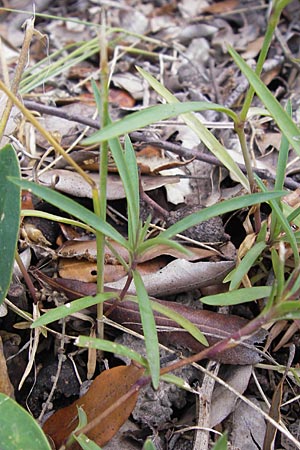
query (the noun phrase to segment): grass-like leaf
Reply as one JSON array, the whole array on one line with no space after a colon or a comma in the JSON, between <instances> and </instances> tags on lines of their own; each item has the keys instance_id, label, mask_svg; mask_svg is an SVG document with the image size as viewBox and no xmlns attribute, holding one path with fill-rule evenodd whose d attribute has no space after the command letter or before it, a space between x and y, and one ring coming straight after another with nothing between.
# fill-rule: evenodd
<instances>
[{"instance_id":1,"label":"grass-like leaf","mask_svg":"<svg viewBox=\"0 0 300 450\"><path fill-rule=\"evenodd\" d=\"M20 177L19 165L15 150L9 143L0 150L0 256L0 305L4 300L10 285L15 257L15 253L19 232L20 214L21 204L20 187L10 182L6 176Z\"/></svg>"},{"instance_id":2,"label":"grass-like leaf","mask_svg":"<svg viewBox=\"0 0 300 450\"><path fill-rule=\"evenodd\" d=\"M238 288L243 278L254 264L263 251L267 246L265 242L258 242L249 250L241 261L238 265L230 274L225 277L224 282L230 280L229 290L232 291Z\"/></svg>"},{"instance_id":3,"label":"grass-like leaf","mask_svg":"<svg viewBox=\"0 0 300 450\"><path fill-rule=\"evenodd\" d=\"M128 358L137 362L144 367L148 369L148 364L146 359L138 353L123 345L110 341L102 339L97 338L93 338L86 336L80 336L76 339L75 343L77 346L82 347L91 348L117 354Z\"/></svg>"},{"instance_id":4,"label":"grass-like leaf","mask_svg":"<svg viewBox=\"0 0 300 450\"><path fill-rule=\"evenodd\" d=\"M37 319L31 326L31 328L35 328L40 326L49 324L50 323L82 310L116 297L116 293L108 292L109 293L104 293L93 296L87 296L55 308L50 310Z\"/></svg>"},{"instance_id":5,"label":"grass-like leaf","mask_svg":"<svg viewBox=\"0 0 300 450\"><path fill-rule=\"evenodd\" d=\"M145 339L145 343L148 363L152 382L154 389L157 389L159 384L160 366L159 344L155 321L151 304L149 297L144 285L140 273L134 269L133 273L133 277L136 289L138 300L142 326Z\"/></svg>"},{"instance_id":6,"label":"grass-like leaf","mask_svg":"<svg viewBox=\"0 0 300 450\"><path fill-rule=\"evenodd\" d=\"M83 434L79 434L78 436L76 435L73 436L75 440L79 443L81 448L84 450L102 450L102 448L98 446L95 442L90 439L85 435Z\"/></svg>"},{"instance_id":7,"label":"grass-like leaf","mask_svg":"<svg viewBox=\"0 0 300 450\"><path fill-rule=\"evenodd\" d=\"M284 215L279 202L272 198L269 202L273 212L276 216L276 220L281 227L282 230L286 232L286 237L293 251L296 265L299 263L299 253L296 239L288 221ZM263 183L256 174L255 178L258 184L262 191L267 192L267 190Z\"/></svg>"},{"instance_id":8,"label":"grass-like leaf","mask_svg":"<svg viewBox=\"0 0 300 450\"><path fill-rule=\"evenodd\" d=\"M206 338L200 330L190 321L184 317L180 314L171 309L153 300L151 300L152 309L169 318L174 321L184 329L190 333L195 339L205 346L209 346ZM127 295L125 299L138 303L137 297L131 295Z\"/></svg>"},{"instance_id":9,"label":"grass-like leaf","mask_svg":"<svg viewBox=\"0 0 300 450\"><path fill-rule=\"evenodd\" d=\"M189 102L181 103L177 101L177 103L163 104L149 107L133 113L124 118L110 124L103 129L96 132L87 138L80 142L86 145L91 145L123 135L157 122L159 121L168 119L186 113L193 111L198 111L215 110L221 112L226 112L231 111L226 108L216 104L207 102Z\"/></svg>"},{"instance_id":10,"label":"grass-like leaf","mask_svg":"<svg viewBox=\"0 0 300 450\"><path fill-rule=\"evenodd\" d=\"M79 219L87 224L94 229L99 231L117 242L126 248L127 248L128 244L126 239L109 224L105 222L92 212L66 196L58 192L51 189L26 180L21 180L14 178L10 178L12 182L23 189L28 190L37 196L42 198L49 203Z\"/></svg>"},{"instance_id":11,"label":"grass-like leaf","mask_svg":"<svg viewBox=\"0 0 300 450\"><path fill-rule=\"evenodd\" d=\"M219 306L227 306L240 304L253 301L259 299L270 296L271 291L271 287L267 286L261 286L255 287L241 289L204 297L201 298L201 302L208 305Z\"/></svg>"},{"instance_id":12,"label":"grass-like leaf","mask_svg":"<svg viewBox=\"0 0 300 450\"><path fill-rule=\"evenodd\" d=\"M269 112L273 119L280 129L283 134L300 157L300 131L289 115L287 111L284 110L278 101L255 73L239 55L236 51L230 47L227 49L237 65L246 77L258 96Z\"/></svg>"},{"instance_id":13,"label":"grass-like leaf","mask_svg":"<svg viewBox=\"0 0 300 450\"><path fill-rule=\"evenodd\" d=\"M197 224L213 217L227 213L236 210L247 207L281 197L288 193L284 191L273 191L275 192L257 193L243 196L227 200L213 205L192 214L182 219L161 233L161 238L170 238Z\"/></svg>"},{"instance_id":14,"label":"grass-like leaf","mask_svg":"<svg viewBox=\"0 0 300 450\"><path fill-rule=\"evenodd\" d=\"M182 114L181 117L207 147L224 165L227 169L233 173L238 181L249 191L249 183L247 177L242 172L231 156L229 154L225 148L194 114L188 112ZM136 68L148 82L155 91L165 99L168 103L172 104L181 105L178 99L160 83L151 75L142 69L140 68ZM231 110L218 105L212 107L212 109L226 114L233 119L236 124L238 120L237 115ZM209 102L206 108L209 109L211 104Z\"/></svg>"}]
</instances>

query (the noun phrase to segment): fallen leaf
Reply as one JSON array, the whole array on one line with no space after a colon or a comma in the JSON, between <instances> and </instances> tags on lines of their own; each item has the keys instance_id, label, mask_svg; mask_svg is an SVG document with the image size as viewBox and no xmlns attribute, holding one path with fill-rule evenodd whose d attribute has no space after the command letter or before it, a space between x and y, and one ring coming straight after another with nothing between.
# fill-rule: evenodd
<instances>
[{"instance_id":1,"label":"fallen leaf","mask_svg":"<svg viewBox=\"0 0 300 450\"><path fill-rule=\"evenodd\" d=\"M14 389L9 377L7 369L6 361L3 350L3 348L2 339L0 335L0 392L7 395L12 398L14 399Z\"/></svg>"},{"instance_id":2,"label":"fallen leaf","mask_svg":"<svg viewBox=\"0 0 300 450\"><path fill-rule=\"evenodd\" d=\"M87 393L69 406L59 410L50 417L45 423L43 427L44 432L51 437L57 448L61 447L65 441L76 428L78 423L78 407L82 407L87 417L88 423L104 413L115 404L117 407L102 418L100 422L87 433L88 438L94 441L101 446L105 445L115 434L127 419L131 413L137 400L138 395L138 391L135 392L121 404L117 404L123 395L127 394L133 386L142 375L145 370L134 365L128 366L119 366L102 372L93 382ZM81 448L75 443L71 445L70 450L76 450Z\"/></svg>"},{"instance_id":3,"label":"fallen leaf","mask_svg":"<svg viewBox=\"0 0 300 450\"><path fill-rule=\"evenodd\" d=\"M165 296L188 291L221 282L229 272L235 265L233 261L211 262L191 262L181 259L176 259L168 264L160 270L152 274L142 276L143 282L149 295L156 296ZM126 277L114 283L107 283L106 286L113 289L122 290L128 277ZM132 282L127 292L131 294L135 294L135 288Z\"/></svg>"},{"instance_id":4,"label":"fallen leaf","mask_svg":"<svg viewBox=\"0 0 300 450\"><path fill-rule=\"evenodd\" d=\"M92 193L91 186L77 173L67 170L58 169L54 170L51 170L39 176L39 181L60 191L76 197L81 197L92 198ZM125 198L125 194L122 182L119 176L110 174L108 175L107 194L107 200L113 200ZM144 191L152 190L164 186L165 184L176 183L179 181L177 177L170 177L158 176L154 177L150 176L142 176L142 183ZM99 183L99 174L91 173L88 175L97 183Z\"/></svg>"}]
</instances>

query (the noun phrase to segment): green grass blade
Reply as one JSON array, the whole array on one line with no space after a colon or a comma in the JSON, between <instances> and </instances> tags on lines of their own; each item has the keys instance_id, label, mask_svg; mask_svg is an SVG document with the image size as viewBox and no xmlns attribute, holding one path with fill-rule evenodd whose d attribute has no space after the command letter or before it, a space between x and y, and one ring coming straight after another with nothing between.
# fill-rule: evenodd
<instances>
[{"instance_id":1,"label":"green grass blade","mask_svg":"<svg viewBox=\"0 0 300 450\"><path fill-rule=\"evenodd\" d=\"M224 201L200 210L184 218L161 233L161 238L170 238L175 235L182 232L187 229L213 217L227 213L236 210L272 200L288 194L284 190L275 192L257 193L243 196Z\"/></svg>"},{"instance_id":2,"label":"green grass blade","mask_svg":"<svg viewBox=\"0 0 300 450\"><path fill-rule=\"evenodd\" d=\"M88 336L80 336L76 339L75 344L80 347L91 348L117 354L138 362L141 365L146 368L148 368L148 364L146 358L142 357L140 354L129 348L121 344L106 340L97 338L92 338Z\"/></svg>"},{"instance_id":3,"label":"green grass blade","mask_svg":"<svg viewBox=\"0 0 300 450\"><path fill-rule=\"evenodd\" d=\"M206 338L200 330L189 320L184 317L180 314L173 310L151 299L151 305L153 310L169 318L174 321L184 329L187 331L197 340L204 346L209 346ZM137 296L127 295L125 300L129 300L138 303Z\"/></svg>"},{"instance_id":4,"label":"green grass blade","mask_svg":"<svg viewBox=\"0 0 300 450\"><path fill-rule=\"evenodd\" d=\"M65 196L58 192L51 189L26 180L20 180L15 178L11 178L11 181L18 186L31 192L35 195L42 198L46 201L60 209L79 219L96 230L103 233L126 248L128 247L127 240L110 225L102 220L95 214L86 208L82 206L73 200Z\"/></svg>"},{"instance_id":5,"label":"green grass blade","mask_svg":"<svg viewBox=\"0 0 300 450\"><path fill-rule=\"evenodd\" d=\"M225 278L224 282L231 280L229 288L230 291L237 289L241 282L243 277L247 274L251 267L252 267L267 245L263 242L259 242L254 245L247 253L235 269Z\"/></svg>"},{"instance_id":6,"label":"green grass blade","mask_svg":"<svg viewBox=\"0 0 300 450\"><path fill-rule=\"evenodd\" d=\"M147 438L147 439L144 444L142 450L157 450L157 448L154 444L150 438Z\"/></svg>"},{"instance_id":7,"label":"green grass blade","mask_svg":"<svg viewBox=\"0 0 300 450\"><path fill-rule=\"evenodd\" d=\"M258 96L269 112L275 122L292 147L294 148L298 155L300 155L300 131L289 115L287 111L284 110L278 101L255 73L251 69L241 57L240 57L236 51L230 47L227 49L237 65L246 77Z\"/></svg>"},{"instance_id":8,"label":"green grass blade","mask_svg":"<svg viewBox=\"0 0 300 450\"><path fill-rule=\"evenodd\" d=\"M218 440L216 444L214 446L212 450L227 450L228 448L228 446L227 433L224 433Z\"/></svg>"},{"instance_id":9,"label":"green grass blade","mask_svg":"<svg viewBox=\"0 0 300 450\"><path fill-rule=\"evenodd\" d=\"M102 450L102 448L98 446L95 442L90 439L85 435L83 434L79 434L78 436L74 434L73 436L75 440L79 443L81 448L84 450Z\"/></svg>"},{"instance_id":10,"label":"green grass blade","mask_svg":"<svg viewBox=\"0 0 300 450\"><path fill-rule=\"evenodd\" d=\"M284 215L280 205L277 200L271 199L269 202L273 212L276 216L276 221L280 224L283 231L285 231L287 239L293 251L294 256L296 265L299 263L299 253L296 238L291 228L289 223ZM255 175L256 182L263 192L266 192L267 190L263 183L257 175Z\"/></svg>"},{"instance_id":11,"label":"green grass blade","mask_svg":"<svg viewBox=\"0 0 300 450\"><path fill-rule=\"evenodd\" d=\"M151 304L149 297L144 285L140 273L134 269L133 273L133 277L136 289L141 319L145 341L146 350L150 373L154 389L157 389L159 384L160 366L159 344L155 321Z\"/></svg>"},{"instance_id":12,"label":"green grass blade","mask_svg":"<svg viewBox=\"0 0 300 450\"><path fill-rule=\"evenodd\" d=\"M4 300L10 285L12 275L19 232L21 202L20 187L10 182L6 176L20 177L19 165L15 150L9 143L0 150L0 256L0 305Z\"/></svg>"},{"instance_id":13,"label":"green grass blade","mask_svg":"<svg viewBox=\"0 0 300 450\"><path fill-rule=\"evenodd\" d=\"M181 116L186 123L206 146L224 165L227 169L233 173L238 181L249 191L249 183L247 178L240 169L224 147L220 143L215 137L196 116L190 113L186 113ZM160 95L169 103L179 105L181 104L175 96L169 91L151 75L142 69L140 68L136 68L148 82L155 91ZM238 116L231 110L217 105L217 107L212 109L226 114L232 118L235 123L238 123ZM210 109L210 105L206 107Z\"/></svg>"},{"instance_id":14,"label":"green grass blade","mask_svg":"<svg viewBox=\"0 0 300 450\"><path fill-rule=\"evenodd\" d=\"M36 420L24 409L16 402L5 394L0 393L0 442L1 440L0 448L4 450L20 450L24 449L37 450L51 450L49 442Z\"/></svg>"},{"instance_id":15,"label":"green grass blade","mask_svg":"<svg viewBox=\"0 0 300 450\"><path fill-rule=\"evenodd\" d=\"M215 110L218 111L223 112L227 109L219 105L207 102L187 102L183 103L177 102L179 103L163 104L149 107L133 113L124 118L110 124L103 129L96 132L87 138L80 142L85 145L91 145L123 135L144 127L156 122L174 117L188 112L195 111Z\"/></svg>"},{"instance_id":16,"label":"green grass blade","mask_svg":"<svg viewBox=\"0 0 300 450\"><path fill-rule=\"evenodd\" d=\"M249 302L269 296L272 288L268 286L260 286L258 287L254 287L241 289L209 296L201 298L201 302L208 305L217 306L226 306L235 305L243 303Z\"/></svg>"},{"instance_id":17,"label":"green grass blade","mask_svg":"<svg viewBox=\"0 0 300 450\"><path fill-rule=\"evenodd\" d=\"M105 302L105 301L116 297L116 293L108 292L109 293L104 293L93 296L87 296L55 308L50 310L38 318L31 326L31 328L36 328L50 323L61 319L77 312L86 308L88 308L97 304Z\"/></svg>"}]
</instances>

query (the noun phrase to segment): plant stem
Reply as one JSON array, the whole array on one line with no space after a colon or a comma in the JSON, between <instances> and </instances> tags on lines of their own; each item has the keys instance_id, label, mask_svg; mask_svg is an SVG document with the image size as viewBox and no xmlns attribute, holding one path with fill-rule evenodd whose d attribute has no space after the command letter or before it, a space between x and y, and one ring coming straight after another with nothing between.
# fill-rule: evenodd
<instances>
[{"instance_id":1,"label":"plant stem","mask_svg":"<svg viewBox=\"0 0 300 450\"><path fill-rule=\"evenodd\" d=\"M100 38L101 56L100 68L101 78L101 127L104 128L109 123L108 102L108 84L109 72L107 56L107 44L105 32L105 17L103 13L102 18L102 25ZM99 176L99 198L97 193L97 201L94 201L94 209L96 214L105 221L106 219L107 195L108 146L108 142L104 140L101 144L100 153L100 163L99 167L100 171ZM105 238L104 233L96 232L97 257L97 292L102 293L104 289L104 272ZM97 306L97 333L100 338L103 338L104 334L104 326L102 321L103 313L103 304L99 303Z\"/></svg>"},{"instance_id":2,"label":"plant stem","mask_svg":"<svg viewBox=\"0 0 300 450\"><path fill-rule=\"evenodd\" d=\"M15 95L17 94L19 86L23 73L25 67L27 63L29 54L29 49L33 34L34 34L34 18L26 20L26 27L24 39L18 62L16 69L14 78L12 82L11 88L11 92ZM6 126L8 120L10 115L13 104L13 99L8 98L0 123L0 140L2 139ZM9 86L6 87L9 88Z\"/></svg>"},{"instance_id":3,"label":"plant stem","mask_svg":"<svg viewBox=\"0 0 300 450\"><path fill-rule=\"evenodd\" d=\"M288 5L292 0L276 0L273 2L273 6L268 22L268 24L263 43L262 47L257 63L255 73L259 76L261 74L264 62L265 62L273 36L281 14L284 7ZM247 114L253 99L254 94L254 90L251 86L247 93L240 116L240 119L242 122L246 120Z\"/></svg>"}]
</instances>

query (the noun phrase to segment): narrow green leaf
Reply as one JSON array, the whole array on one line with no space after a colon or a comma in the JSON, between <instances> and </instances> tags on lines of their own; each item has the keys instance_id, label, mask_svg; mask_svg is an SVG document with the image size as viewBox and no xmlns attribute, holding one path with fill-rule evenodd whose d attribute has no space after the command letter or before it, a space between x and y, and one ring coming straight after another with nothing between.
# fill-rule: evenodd
<instances>
[{"instance_id":1,"label":"narrow green leaf","mask_svg":"<svg viewBox=\"0 0 300 450\"><path fill-rule=\"evenodd\" d=\"M138 167L135 152L132 144L130 139L127 134L125 137L125 159L129 175L130 175L130 180L132 187L133 194L133 198L129 202L128 206L133 210L135 222L135 231L136 231L140 218L140 205L139 184L139 180Z\"/></svg>"},{"instance_id":2,"label":"narrow green leaf","mask_svg":"<svg viewBox=\"0 0 300 450\"><path fill-rule=\"evenodd\" d=\"M151 299L151 305L153 310L162 314L174 321L184 329L189 332L192 336L205 346L209 346L206 338L200 330L190 321L184 317L180 314L169 308ZM138 303L136 296L130 295L126 295L125 299Z\"/></svg>"},{"instance_id":3,"label":"narrow green leaf","mask_svg":"<svg viewBox=\"0 0 300 450\"><path fill-rule=\"evenodd\" d=\"M133 273L133 277L136 289L138 300L141 319L145 341L146 350L150 373L154 389L157 389L159 384L160 366L159 344L155 321L150 300L147 292L144 285L140 273L134 269Z\"/></svg>"},{"instance_id":4,"label":"narrow green leaf","mask_svg":"<svg viewBox=\"0 0 300 450\"><path fill-rule=\"evenodd\" d=\"M291 319L295 317L291 315L300 314L300 304L299 300L295 300L297 301L286 301L276 305L276 319L278 315L280 318L284 317L287 319Z\"/></svg>"},{"instance_id":5,"label":"narrow green leaf","mask_svg":"<svg viewBox=\"0 0 300 450\"><path fill-rule=\"evenodd\" d=\"M201 222L216 216L220 215L239 209L248 207L252 205L267 202L272 199L278 198L288 194L284 191L276 191L278 192L257 193L243 196L227 200L213 205L192 214L182 219L159 235L164 238L169 238Z\"/></svg>"},{"instance_id":6,"label":"narrow green leaf","mask_svg":"<svg viewBox=\"0 0 300 450\"><path fill-rule=\"evenodd\" d=\"M147 438L147 439L144 444L142 450L157 450L157 448L154 444L150 438Z\"/></svg>"},{"instance_id":7,"label":"narrow green leaf","mask_svg":"<svg viewBox=\"0 0 300 450\"><path fill-rule=\"evenodd\" d=\"M249 183L247 178L229 154L225 148L194 114L188 112L180 116L206 146L224 165L227 169L233 173L238 181L249 191ZM165 99L169 104L176 105L184 105L185 103L181 104L177 98L151 75L137 66L137 69L155 91ZM233 111L227 108L221 109L220 105L217 105L217 111L225 113L232 118L235 123L238 123L238 117ZM210 102L207 108L210 108Z\"/></svg>"},{"instance_id":8,"label":"narrow green leaf","mask_svg":"<svg viewBox=\"0 0 300 450\"><path fill-rule=\"evenodd\" d=\"M228 433L224 433L218 440L216 444L214 446L212 450L227 450L228 447L227 434Z\"/></svg>"},{"instance_id":9,"label":"narrow green leaf","mask_svg":"<svg viewBox=\"0 0 300 450\"><path fill-rule=\"evenodd\" d=\"M90 440L87 436L83 434L79 434L78 436L74 435L73 434L74 439L78 442L83 450L101 450L101 446L100 448L94 441Z\"/></svg>"},{"instance_id":10,"label":"narrow green leaf","mask_svg":"<svg viewBox=\"0 0 300 450\"><path fill-rule=\"evenodd\" d=\"M36 421L31 415L16 402L5 394L0 393L0 448L4 450L51 450L51 448L48 440Z\"/></svg>"},{"instance_id":11,"label":"narrow green leaf","mask_svg":"<svg viewBox=\"0 0 300 450\"><path fill-rule=\"evenodd\" d=\"M229 290L231 291L235 290L239 286L241 282L243 277L247 274L251 267L252 267L267 245L263 242L259 242L254 245L246 254L242 260L235 269L231 272L230 277L231 282L230 283Z\"/></svg>"},{"instance_id":12,"label":"narrow green leaf","mask_svg":"<svg viewBox=\"0 0 300 450\"><path fill-rule=\"evenodd\" d=\"M104 351L117 354L138 362L138 363L146 368L148 368L147 360L138 353L123 345L110 341L102 339L97 338L93 338L86 336L80 336L76 339L75 344L80 347L93 348Z\"/></svg>"},{"instance_id":13,"label":"narrow green leaf","mask_svg":"<svg viewBox=\"0 0 300 450\"><path fill-rule=\"evenodd\" d=\"M201 331L192 322L176 312L169 308L159 303L152 301L152 306L154 310L160 313L174 321L187 331L197 340L204 346L209 346L208 342L206 338Z\"/></svg>"},{"instance_id":14,"label":"narrow green leaf","mask_svg":"<svg viewBox=\"0 0 300 450\"><path fill-rule=\"evenodd\" d=\"M241 289L204 297L201 298L201 302L208 305L219 306L224 306L235 305L248 302L267 297L271 294L271 287L267 286L257 287L245 288Z\"/></svg>"},{"instance_id":15,"label":"narrow green leaf","mask_svg":"<svg viewBox=\"0 0 300 450\"><path fill-rule=\"evenodd\" d=\"M15 257L15 253L18 239L19 231L20 215L21 203L20 188L8 180L7 176L20 177L19 165L15 150L12 145L8 144L0 150L0 256L0 305L4 300L10 285Z\"/></svg>"},{"instance_id":16,"label":"narrow green leaf","mask_svg":"<svg viewBox=\"0 0 300 450\"><path fill-rule=\"evenodd\" d=\"M294 256L296 265L299 261L299 253L296 240L294 233L291 228L289 223L283 213L279 202L273 199L270 199L269 203L271 207L274 214L276 214L276 218L279 225L280 224L282 229L285 231L287 239L290 244L293 251ZM263 192L267 192L267 190L263 183L257 175L255 175L256 181Z\"/></svg>"},{"instance_id":17,"label":"narrow green leaf","mask_svg":"<svg viewBox=\"0 0 300 450\"><path fill-rule=\"evenodd\" d=\"M186 390L186 391L198 394L199 392L194 389L190 386L188 382L187 382L183 379L177 376L172 373L169 373L162 375L160 378L161 381L164 381L175 385L182 389Z\"/></svg>"},{"instance_id":18,"label":"narrow green leaf","mask_svg":"<svg viewBox=\"0 0 300 450\"><path fill-rule=\"evenodd\" d=\"M56 321L75 313L83 309L88 308L99 303L102 303L109 299L115 298L117 293L110 292L99 294L93 296L87 296L55 308L50 310L38 318L31 326L31 328L35 328L44 325L46 325L54 321Z\"/></svg>"},{"instance_id":19,"label":"narrow green leaf","mask_svg":"<svg viewBox=\"0 0 300 450\"><path fill-rule=\"evenodd\" d=\"M51 189L26 180L21 180L14 178L9 178L12 182L23 189L28 190L37 196L42 198L46 201L60 209L68 213L84 222L96 230L101 232L126 248L128 246L126 239L109 224L105 222L92 212L66 196L58 192Z\"/></svg>"},{"instance_id":20,"label":"narrow green leaf","mask_svg":"<svg viewBox=\"0 0 300 450\"><path fill-rule=\"evenodd\" d=\"M183 103L177 102L179 103L163 104L149 107L133 113L124 118L112 123L101 130L96 132L87 138L80 142L85 145L91 145L126 134L156 122L178 116L178 115L192 111L196 111L215 110L221 112L226 112L231 111L226 108L216 104L207 102L187 102Z\"/></svg>"},{"instance_id":21,"label":"narrow green leaf","mask_svg":"<svg viewBox=\"0 0 300 450\"><path fill-rule=\"evenodd\" d=\"M139 206L137 206L136 197L139 194L135 192L131 177L132 177L125 157L125 153L121 146L119 139L115 138L109 140L109 146L113 156L118 169L119 174L121 178L126 196L127 201L128 215L128 225L129 237L130 245L133 246L133 240L134 232L137 228L139 223Z\"/></svg>"},{"instance_id":22,"label":"narrow green leaf","mask_svg":"<svg viewBox=\"0 0 300 450\"><path fill-rule=\"evenodd\" d=\"M273 119L296 152L300 155L300 131L287 112L282 107L278 101L255 73L239 55L235 50L230 47L227 49L237 65L246 77L260 99L270 113Z\"/></svg>"}]
</instances>

